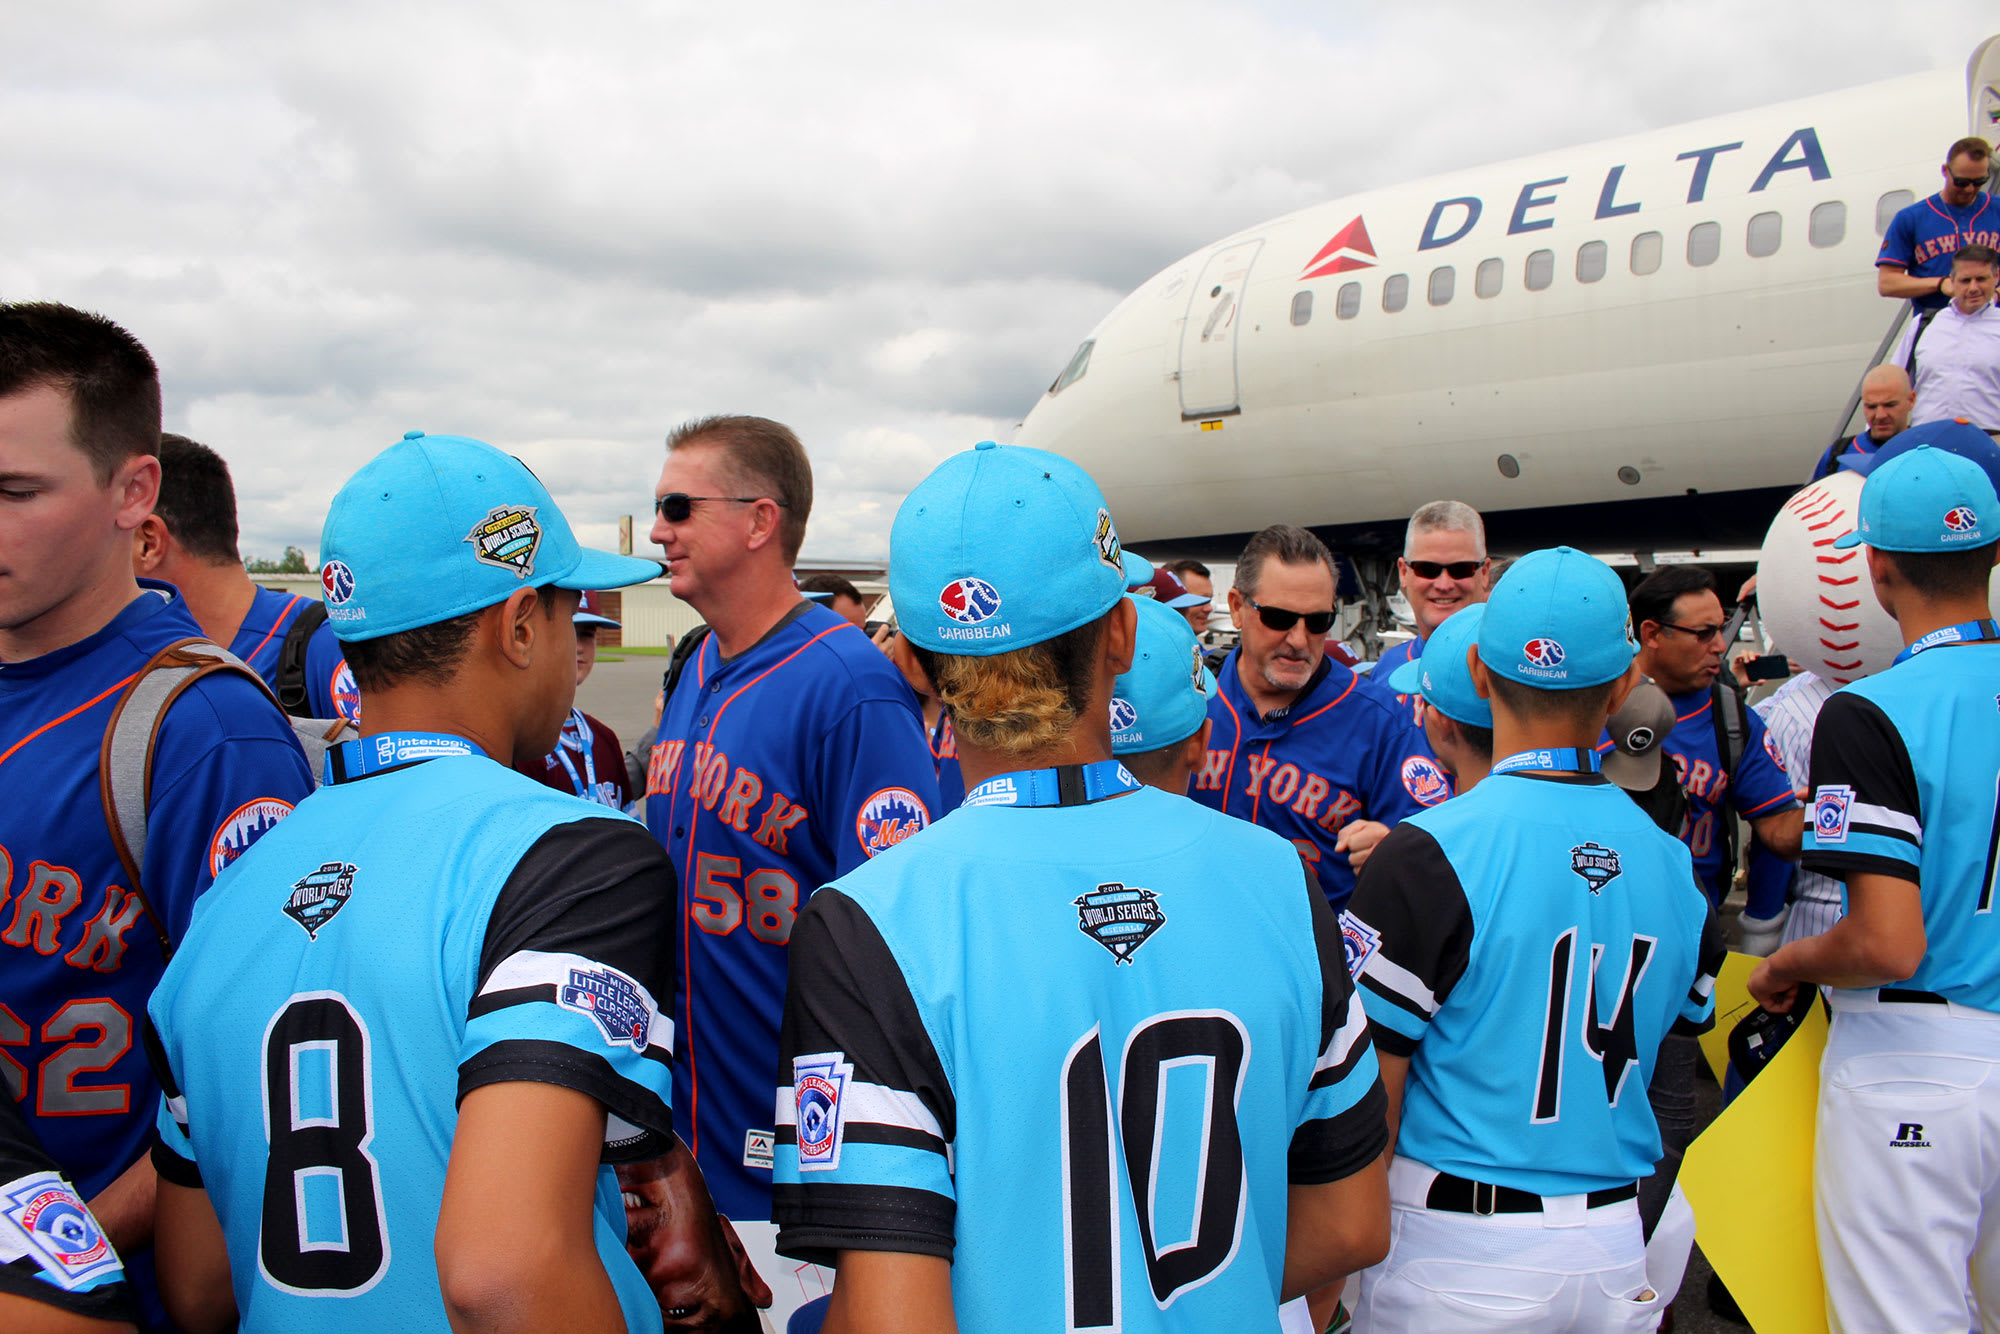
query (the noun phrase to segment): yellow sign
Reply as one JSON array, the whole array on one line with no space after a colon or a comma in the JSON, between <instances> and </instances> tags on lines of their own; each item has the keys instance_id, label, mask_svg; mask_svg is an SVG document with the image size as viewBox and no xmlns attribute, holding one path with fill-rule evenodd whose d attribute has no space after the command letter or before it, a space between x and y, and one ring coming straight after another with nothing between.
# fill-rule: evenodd
<instances>
[{"instance_id":1,"label":"yellow sign","mask_svg":"<svg viewBox=\"0 0 2000 1334\"><path fill-rule=\"evenodd\" d=\"M1224 423L1219 420L1202 421L1199 425L1199 429L1203 431L1215 431L1223 429Z\"/></svg>"},{"instance_id":2,"label":"yellow sign","mask_svg":"<svg viewBox=\"0 0 2000 1334\"><path fill-rule=\"evenodd\" d=\"M1727 1042L1729 1031L1756 1006L1747 991L1747 978L1761 960L1757 957L1730 951L1719 974L1714 994L1716 1022L1711 1030L1699 1038L1699 1044L1718 1084L1723 1084L1728 1059Z\"/></svg>"},{"instance_id":3,"label":"yellow sign","mask_svg":"<svg viewBox=\"0 0 2000 1334\"><path fill-rule=\"evenodd\" d=\"M1829 1029L1823 1006L1816 1005L1778 1053L1686 1152L1678 1180L1696 1215L1701 1246L1757 1334L1825 1334L1827 1322L1813 1213L1813 1153L1820 1064ZM1719 1003L1717 1031L1724 1035L1735 1020L1723 1021ZM1757 961L1732 954L1730 964Z\"/></svg>"}]
</instances>

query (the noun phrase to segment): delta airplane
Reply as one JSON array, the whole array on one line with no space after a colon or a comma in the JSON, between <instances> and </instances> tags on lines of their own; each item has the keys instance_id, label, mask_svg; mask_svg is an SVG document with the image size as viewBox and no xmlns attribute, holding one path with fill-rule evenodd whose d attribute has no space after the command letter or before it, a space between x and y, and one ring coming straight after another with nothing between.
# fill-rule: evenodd
<instances>
[{"instance_id":1,"label":"delta airplane","mask_svg":"<svg viewBox=\"0 0 2000 1334\"><path fill-rule=\"evenodd\" d=\"M1874 262L1883 230L1900 207L1936 192L1945 149L1958 137L2000 131L2000 37L1974 51L1964 79L1942 70L1355 195L1242 230L1166 267L1104 317L1018 429L1015 440L1072 456L1098 479L1128 543L1227 561L1253 531L1276 521L1306 525L1362 564L1364 582L1381 588L1410 512L1429 499L1458 498L1483 511L1495 552L1518 552L1559 540L1604 553L1755 548L1781 503L1855 414L1861 375L1884 355L1907 306L1877 295Z\"/></svg>"}]
</instances>

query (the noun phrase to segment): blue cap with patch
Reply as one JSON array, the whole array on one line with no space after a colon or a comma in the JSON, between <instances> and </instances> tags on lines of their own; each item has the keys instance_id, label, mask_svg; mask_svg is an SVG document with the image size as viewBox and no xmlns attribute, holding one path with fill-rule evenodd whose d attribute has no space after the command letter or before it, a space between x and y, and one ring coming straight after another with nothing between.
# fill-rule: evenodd
<instances>
[{"instance_id":1,"label":"blue cap with patch","mask_svg":"<svg viewBox=\"0 0 2000 1334\"><path fill-rule=\"evenodd\" d=\"M320 537L322 595L337 639L348 642L364 641L448 620L502 602L519 588L551 585L577 591L619 588L659 577L658 562L581 548L549 493L521 461L479 440L412 431L362 467L335 495Z\"/></svg>"},{"instance_id":2,"label":"blue cap with patch","mask_svg":"<svg viewBox=\"0 0 2000 1334\"><path fill-rule=\"evenodd\" d=\"M1154 599L1133 598L1137 611L1136 647L1132 668L1117 678L1110 707L1113 754L1120 755L1144 753L1183 741L1199 731L1216 690L1215 679L1203 663L1200 645L1185 617Z\"/></svg>"},{"instance_id":3,"label":"blue cap with patch","mask_svg":"<svg viewBox=\"0 0 2000 1334\"><path fill-rule=\"evenodd\" d=\"M1866 477L1891 460L1925 445L1969 459L1983 468L1996 490L2000 493L2000 443L1962 417L1916 424L1893 437L1875 450L1855 461L1851 469Z\"/></svg>"},{"instance_id":4,"label":"blue cap with patch","mask_svg":"<svg viewBox=\"0 0 2000 1334\"><path fill-rule=\"evenodd\" d=\"M1602 561L1569 547L1537 550L1515 562L1491 592L1478 633L1479 658L1498 675L1544 691L1579 689L1610 682L1624 673L1638 651L1630 636L1627 597L1618 576Z\"/></svg>"},{"instance_id":5,"label":"blue cap with patch","mask_svg":"<svg viewBox=\"0 0 2000 1334\"><path fill-rule=\"evenodd\" d=\"M1118 534L1097 484L1075 463L1049 452L987 441L943 461L903 502L892 525L889 585L901 632L911 643L934 652L963 656L992 656L1052 639L1104 615L1124 593L1126 576Z\"/></svg>"},{"instance_id":6,"label":"blue cap with patch","mask_svg":"<svg viewBox=\"0 0 2000 1334\"><path fill-rule=\"evenodd\" d=\"M1926 445L1919 446L1877 465L1869 474L1859 501L1859 527L1835 540L1835 548L1850 548L1865 544L1887 552L1934 553L1980 547L2000 539L2000 499L1982 467L1958 454Z\"/></svg>"},{"instance_id":7,"label":"blue cap with patch","mask_svg":"<svg viewBox=\"0 0 2000 1334\"><path fill-rule=\"evenodd\" d=\"M1467 659L1468 651L1476 646L1484 616L1484 603L1463 607L1438 626L1424 644L1422 655L1399 666L1386 680L1391 689L1402 695L1421 694L1429 705L1457 722L1487 729L1494 727L1490 703L1479 697L1474 688Z\"/></svg>"}]
</instances>

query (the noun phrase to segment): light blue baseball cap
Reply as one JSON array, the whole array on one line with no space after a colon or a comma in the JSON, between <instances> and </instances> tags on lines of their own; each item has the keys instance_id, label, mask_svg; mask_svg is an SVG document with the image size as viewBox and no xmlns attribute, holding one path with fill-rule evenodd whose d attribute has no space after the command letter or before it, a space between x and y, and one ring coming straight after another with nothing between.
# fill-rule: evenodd
<instances>
[{"instance_id":1,"label":"light blue baseball cap","mask_svg":"<svg viewBox=\"0 0 2000 1334\"><path fill-rule=\"evenodd\" d=\"M1459 723L1489 729L1494 726L1490 702L1479 697L1473 686L1467 655L1478 641L1486 604L1478 603L1460 609L1439 625L1425 642L1421 656L1405 662L1387 677L1389 688L1402 695L1421 694L1428 704Z\"/></svg>"},{"instance_id":2,"label":"light blue baseball cap","mask_svg":"<svg viewBox=\"0 0 2000 1334\"><path fill-rule=\"evenodd\" d=\"M1134 665L1116 679L1110 708L1114 755L1146 753L1184 740L1199 731L1217 687L1214 678L1203 663L1200 646L1185 616L1155 600L1131 597L1138 611Z\"/></svg>"},{"instance_id":3,"label":"light blue baseball cap","mask_svg":"<svg viewBox=\"0 0 2000 1334\"><path fill-rule=\"evenodd\" d=\"M919 648L960 656L992 656L1052 639L1102 616L1125 592L1121 541L1098 486L1082 468L1061 456L1036 449L985 442L945 460L907 496L891 525L889 585L902 634Z\"/></svg>"},{"instance_id":4,"label":"light blue baseball cap","mask_svg":"<svg viewBox=\"0 0 2000 1334\"><path fill-rule=\"evenodd\" d=\"M1934 553L1980 547L2000 539L2000 499L1982 467L1961 455L1924 444L1875 466L1864 485L1859 502L1859 527L1835 540L1835 548L1850 548L1865 544L1887 552Z\"/></svg>"},{"instance_id":5,"label":"light blue baseball cap","mask_svg":"<svg viewBox=\"0 0 2000 1334\"><path fill-rule=\"evenodd\" d=\"M320 547L322 594L337 639L355 643L445 621L502 602L519 588L551 585L577 591L620 588L658 578L662 568L654 561L581 548L549 492L520 460L476 439L411 432L363 466L335 495L323 528Z\"/></svg>"},{"instance_id":6,"label":"light blue baseball cap","mask_svg":"<svg viewBox=\"0 0 2000 1334\"><path fill-rule=\"evenodd\" d=\"M1149 584L1154 574L1154 568L1149 560L1133 552L1123 550L1121 557L1125 580L1125 585L1128 590L1137 590Z\"/></svg>"},{"instance_id":7,"label":"light blue baseball cap","mask_svg":"<svg viewBox=\"0 0 2000 1334\"><path fill-rule=\"evenodd\" d=\"M1612 681L1624 673L1638 651L1630 635L1627 597L1618 576L1601 560L1566 546L1532 552L1515 562L1491 592L1477 637L1480 660L1501 676L1541 690L1581 689Z\"/></svg>"}]
</instances>

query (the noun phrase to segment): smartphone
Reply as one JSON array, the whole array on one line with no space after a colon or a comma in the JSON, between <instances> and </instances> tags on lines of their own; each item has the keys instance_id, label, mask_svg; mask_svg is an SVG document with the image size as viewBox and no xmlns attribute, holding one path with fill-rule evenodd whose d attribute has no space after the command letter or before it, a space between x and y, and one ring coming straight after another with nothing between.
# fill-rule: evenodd
<instances>
[{"instance_id":1,"label":"smartphone","mask_svg":"<svg viewBox=\"0 0 2000 1334\"><path fill-rule=\"evenodd\" d=\"M1786 657L1782 654L1770 654L1751 658L1745 664L1745 677L1749 682L1780 681L1788 679L1792 674Z\"/></svg>"}]
</instances>

